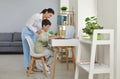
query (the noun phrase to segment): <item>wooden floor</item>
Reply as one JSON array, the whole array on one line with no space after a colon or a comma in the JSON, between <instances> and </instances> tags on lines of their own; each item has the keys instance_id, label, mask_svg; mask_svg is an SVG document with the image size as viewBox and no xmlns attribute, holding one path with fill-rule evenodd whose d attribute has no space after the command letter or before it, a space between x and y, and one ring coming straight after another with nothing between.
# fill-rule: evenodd
<instances>
[{"instance_id":1,"label":"wooden floor","mask_svg":"<svg viewBox=\"0 0 120 79\"><path fill-rule=\"evenodd\" d=\"M10 55L6 54L8 55L0 55L0 79L51 79L51 75L50 73L49 78L46 78L44 74L45 73L37 72L32 72L29 78L27 77L26 72L23 66L23 55ZM62 64L59 60L57 62L55 75L55 79L74 79L74 69L73 64L71 61L69 64L69 71L67 71L66 65L67 64L63 62Z\"/></svg>"}]
</instances>

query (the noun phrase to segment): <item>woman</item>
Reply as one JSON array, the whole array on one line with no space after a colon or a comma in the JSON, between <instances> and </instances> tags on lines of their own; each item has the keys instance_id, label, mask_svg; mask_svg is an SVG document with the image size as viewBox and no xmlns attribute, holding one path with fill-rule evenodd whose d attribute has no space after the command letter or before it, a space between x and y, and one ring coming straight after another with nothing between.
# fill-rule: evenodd
<instances>
[{"instance_id":1,"label":"woman","mask_svg":"<svg viewBox=\"0 0 120 79\"><path fill-rule=\"evenodd\" d=\"M29 35L32 39L34 43L36 39L36 32L38 34L42 33L41 32L40 28L42 27L41 24L43 19L47 19L53 16L54 14L54 10L50 8L46 9L44 9L41 13L37 13L32 16L28 21L26 25L26 27L24 27L22 31L22 36L21 34L22 38L23 49L24 57L24 64L26 69L27 69L29 68L29 64L31 60L31 57L29 53L29 47L27 42L25 38L25 36Z\"/></svg>"}]
</instances>

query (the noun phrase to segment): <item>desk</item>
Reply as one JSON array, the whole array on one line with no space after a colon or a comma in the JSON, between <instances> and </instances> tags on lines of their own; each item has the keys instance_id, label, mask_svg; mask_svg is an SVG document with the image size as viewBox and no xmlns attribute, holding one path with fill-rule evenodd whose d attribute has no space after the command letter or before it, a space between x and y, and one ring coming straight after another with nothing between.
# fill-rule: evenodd
<instances>
[{"instance_id":1,"label":"desk","mask_svg":"<svg viewBox=\"0 0 120 79\"><path fill-rule=\"evenodd\" d=\"M54 79L55 70L56 66L56 60L57 48L62 47L72 47L79 46L79 39L52 39L51 42L51 44L54 49L54 58L52 72L52 79ZM74 63L75 65L75 60Z\"/></svg>"}]
</instances>

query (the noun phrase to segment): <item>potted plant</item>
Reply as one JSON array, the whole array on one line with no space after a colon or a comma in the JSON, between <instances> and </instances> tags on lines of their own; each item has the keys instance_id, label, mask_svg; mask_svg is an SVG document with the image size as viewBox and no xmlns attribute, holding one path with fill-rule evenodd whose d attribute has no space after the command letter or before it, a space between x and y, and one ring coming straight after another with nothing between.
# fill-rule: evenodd
<instances>
[{"instance_id":1,"label":"potted plant","mask_svg":"<svg viewBox=\"0 0 120 79\"><path fill-rule=\"evenodd\" d=\"M47 32L49 33L49 36L54 36L54 32L52 31Z\"/></svg>"},{"instance_id":2,"label":"potted plant","mask_svg":"<svg viewBox=\"0 0 120 79\"><path fill-rule=\"evenodd\" d=\"M94 16L90 17L85 18L85 21L86 27L82 29L84 33L88 34L91 38L92 40L92 37L94 29L102 29L104 28L100 26L97 22L97 18ZM101 35L99 34L97 39L99 40Z\"/></svg>"},{"instance_id":3,"label":"potted plant","mask_svg":"<svg viewBox=\"0 0 120 79\"><path fill-rule=\"evenodd\" d=\"M62 11L66 11L67 9L67 7L66 6L62 6L61 9Z\"/></svg>"},{"instance_id":4,"label":"potted plant","mask_svg":"<svg viewBox=\"0 0 120 79\"><path fill-rule=\"evenodd\" d=\"M58 32L49 31L50 36L59 36L61 34Z\"/></svg>"},{"instance_id":5,"label":"potted plant","mask_svg":"<svg viewBox=\"0 0 120 79\"><path fill-rule=\"evenodd\" d=\"M60 35L60 32L55 32L55 35L58 36Z\"/></svg>"}]
</instances>

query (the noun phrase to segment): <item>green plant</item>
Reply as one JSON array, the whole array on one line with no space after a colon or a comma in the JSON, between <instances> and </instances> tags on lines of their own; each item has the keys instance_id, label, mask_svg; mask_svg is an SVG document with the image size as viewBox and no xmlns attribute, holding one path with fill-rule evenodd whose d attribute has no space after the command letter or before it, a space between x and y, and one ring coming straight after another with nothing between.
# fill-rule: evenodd
<instances>
[{"instance_id":1,"label":"green plant","mask_svg":"<svg viewBox=\"0 0 120 79\"><path fill-rule=\"evenodd\" d=\"M97 18L94 16L90 17L85 18L86 27L82 29L84 33L89 34L87 35L92 35L95 28L96 29L102 29L104 28L100 26L97 22Z\"/></svg>"},{"instance_id":2,"label":"green plant","mask_svg":"<svg viewBox=\"0 0 120 79\"><path fill-rule=\"evenodd\" d=\"M54 32L53 31L49 31L49 34L54 35Z\"/></svg>"},{"instance_id":3,"label":"green plant","mask_svg":"<svg viewBox=\"0 0 120 79\"><path fill-rule=\"evenodd\" d=\"M49 34L54 35L60 35L60 33L58 32L49 31Z\"/></svg>"},{"instance_id":4,"label":"green plant","mask_svg":"<svg viewBox=\"0 0 120 79\"><path fill-rule=\"evenodd\" d=\"M66 6L62 6L61 9L63 11L67 10L67 7Z\"/></svg>"},{"instance_id":5,"label":"green plant","mask_svg":"<svg viewBox=\"0 0 120 79\"><path fill-rule=\"evenodd\" d=\"M60 35L60 32L56 32L55 35Z\"/></svg>"}]
</instances>

